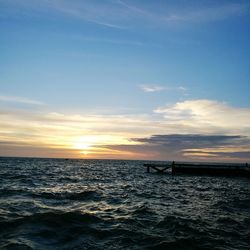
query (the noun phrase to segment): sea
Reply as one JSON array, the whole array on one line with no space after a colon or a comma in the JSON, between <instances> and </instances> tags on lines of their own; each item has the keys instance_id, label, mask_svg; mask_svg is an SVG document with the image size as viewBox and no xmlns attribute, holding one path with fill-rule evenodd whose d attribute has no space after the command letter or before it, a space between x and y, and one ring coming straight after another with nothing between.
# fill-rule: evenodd
<instances>
[{"instance_id":1,"label":"sea","mask_svg":"<svg viewBox=\"0 0 250 250\"><path fill-rule=\"evenodd\" d=\"M221 250L250 249L250 178L232 177L197 176L148 173L143 165L146 161L105 160L46 159L24 158L4 158L0 159L0 249L150 249L216 249Z\"/></svg>"}]
</instances>

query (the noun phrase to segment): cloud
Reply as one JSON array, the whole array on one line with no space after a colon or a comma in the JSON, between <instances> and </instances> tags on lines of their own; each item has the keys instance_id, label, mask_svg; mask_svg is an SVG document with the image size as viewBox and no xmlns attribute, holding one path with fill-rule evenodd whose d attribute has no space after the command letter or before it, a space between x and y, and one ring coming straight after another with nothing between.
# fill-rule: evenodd
<instances>
[{"instance_id":1,"label":"cloud","mask_svg":"<svg viewBox=\"0 0 250 250\"><path fill-rule=\"evenodd\" d=\"M184 22L198 23L213 22L218 21L229 18L235 16L240 16L246 14L248 10L249 6L249 5L241 3L229 3L225 4L212 6L205 6L189 8L184 8L177 11L172 11L174 12L170 13L164 17L164 20L169 23L186 23Z\"/></svg>"},{"instance_id":2,"label":"cloud","mask_svg":"<svg viewBox=\"0 0 250 250\"><path fill-rule=\"evenodd\" d=\"M179 85L178 90L186 92L184 91L187 91L187 88L182 86L180 86Z\"/></svg>"},{"instance_id":3,"label":"cloud","mask_svg":"<svg viewBox=\"0 0 250 250\"><path fill-rule=\"evenodd\" d=\"M13 109L0 108L0 128L1 154L11 152L12 147L14 155L29 152L29 148L37 148L33 151L37 156L39 152L38 148L43 148L41 156L47 152L49 157L50 148L53 152L53 158L58 152L58 158L64 154L59 154L60 149L68 155L73 152L74 157L83 157L81 148L88 148L88 155L84 155L85 158L111 158L165 160L194 160L235 161L249 161L250 144L249 109L232 107L224 103L211 100L189 100L159 108L153 114L116 115L89 114L85 112L81 114L52 112L44 112L35 110ZM93 144L89 148L87 144ZM90 138L90 141L85 138Z\"/></svg>"},{"instance_id":4,"label":"cloud","mask_svg":"<svg viewBox=\"0 0 250 250\"><path fill-rule=\"evenodd\" d=\"M142 84L138 86L141 89L145 92L158 92L167 90L168 91L178 92L182 94L184 96L188 96L188 89L186 87L182 86L174 87L176 86L165 86L157 84Z\"/></svg>"},{"instance_id":5,"label":"cloud","mask_svg":"<svg viewBox=\"0 0 250 250\"><path fill-rule=\"evenodd\" d=\"M25 157L23 156L30 157L43 157L48 158L46 157L57 158L79 158L79 154L76 150L70 149L58 148L54 148L44 147L44 145L39 146L39 145L35 146L24 143L12 143L0 142L0 152L1 152L0 156Z\"/></svg>"},{"instance_id":6,"label":"cloud","mask_svg":"<svg viewBox=\"0 0 250 250\"><path fill-rule=\"evenodd\" d=\"M25 15L43 14L45 16L56 15L63 15L67 17L85 21L109 28L122 29L127 28L119 23L119 14L122 21L124 14L125 16L123 9L120 4L110 1L106 1L84 0L85 1L73 0L69 1L65 0L49 0L38 0L40 1L24 0L20 1L16 0L9 0L8 2L0 0L0 3L3 2L3 7L1 11L4 14L8 16L12 13L21 16L25 13Z\"/></svg>"},{"instance_id":7,"label":"cloud","mask_svg":"<svg viewBox=\"0 0 250 250\"><path fill-rule=\"evenodd\" d=\"M147 159L174 160L181 160L186 161L190 160L209 161L240 161L244 162L250 160L250 138L237 135L232 136L224 135L213 135L191 134L170 134L164 135L153 135L149 137L139 138L133 138L130 140L141 143L134 145L111 145L107 147L111 149L129 151L140 154L144 152L144 158Z\"/></svg>"},{"instance_id":8,"label":"cloud","mask_svg":"<svg viewBox=\"0 0 250 250\"><path fill-rule=\"evenodd\" d=\"M156 109L155 112L163 116L165 120L159 123L170 133L152 135L147 137L131 138L131 140L139 144L133 145L109 145L108 148L115 150L123 150L129 152L134 152L140 154L144 153L144 159L152 159L169 160L174 159L188 161L186 160L203 161L240 161L245 162L250 161L250 108L235 108L221 102L210 100L188 100L164 107Z\"/></svg>"},{"instance_id":9,"label":"cloud","mask_svg":"<svg viewBox=\"0 0 250 250\"><path fill-rule=\"evenodd\" d=\"M230 149L230 146L226 148L224 147L213 148L203 149L189 149L183 150L183 155L188 158L194 159L196 158L200 159L203 158L207 159L206 158L210 160L211 158L218 159L232 160L244 162L249 162L250 158L250 147L247 148L241 147Z\"/></svg>"},{"instance_id":10,"label":"cloud","mask_svg":"<svg viewBox=\"0 0 250 250\"><path fill-rule=\"evenodd\" d=\"M151 13L147 11L144 9L137 7L137 6L126 3L125 2L121 0L117 0L116 2L121 5L130 10L133 11L138 14L141 15L151 16Z\"/></svg>"},{"instance_id":11,"label":"cloud","mask_svg":"<svg viewBox=\"0 0 250 250\"><path fill-rule=\"evenodd\" d=\"M145 2L133 1L133 5L130 1L113 0L107 1L85 0L84 1L74 0L69 1L63 0L41 0L37 1L25 0L11 0L7 1L0 0L0 3L3 2L3 7L0 15L5 15L9 16L11 12L15 14L23 15L23 13L32 15L36 12L46 14L58 14L92 23L109 28L116 29L132 29L136 27L152 28L153 27L164 27L177 24L206 23L218 21L237 16L241 16L247 13L249 8L249 4L239 3L215 3L211 4L202 2L198 5L195 1L193 2L183 3L181 6L177 4L172 4L168 2L162 2L161 5L157 4L153 4Z\"/></svg>"},{"instance_id":12,"label":"cloud","mask_svg":"<svg viewBox=\"0 0 250 250\"><path fill-rule=\"evenodd\" d=\"M138 86L145 92L157 92L162 91L166 89L166 87L159 85L149 84L146 84Z\"/></svg>"},{"instance_id":13,"label":"cloud","mask_svg":"<svg viewBox=\"0 0 250 250\"><path fill-rule=\"evenodd\" d=\"M191 128L195 128L199 131L206 131L209 133L224 132L228 134L237 133L250 135L250 108L235 108L228 105L228 104L212 100L206 100L203 99L199 100L189 100L181 102L178 102L172 106L160 107L155 110L155 113L162 114L169 123L173 123L174 122L177 126L181 124L187 127Z\"/></svg>"},{"instance_id":14,"label":"cloud","mask_svg":"<svg viewBox=\"0 0 250 250\"><path fill-rule=\"evenodd\" d=\"M146 143L150 144L167 145L165 146L174 145L183 145L195 147L203 147L225 144L231 143L234 139L235 140L243 139L244 137L237 135L232 136L222 135L212 135L190 134L169 134L167 135L154 135L147 138L134 138L131 140L138 142Z\"/></svg>"},{"instance_id":15,"label":"cloud","mask_svg":"<svg viewBox=\"0 0 250 250\"><path fill-rule=\"evenodd\" d=\"M126 29L127 27L117 22L118 18L118 12L123 16L120 9L118 8L116 4L107 4L99 2L93 1L84 1L80 3L77 1L67 2L63 0L59 3L55 1L51 1L50 8L58 12L74 18L80 19L110 28L121 29ZM114 11L114 13L111 12Z\"/></svg>"},{"instance_id":16,"label":"cloud","mask_svg":"<svg viewBox=\"0 0 250 250\"><path fill-rule=\"evenodd\" d=\"M30 110L24 110L2 109L0 112L0 135L1 147L0 151L2 155L6 153L8 155L20 155L20 152L29 152L28 148L32 147L37 148L43 148L42 152L47 152L50 157L49 151L56 153L61 149L66 152L65 150L74 151L73 155L78 157L93 158L97 157L106 158L110 156L120 158L132 157L133 153L128 153L121 151L104 149L99 146L107 144L118 145L123 144L128 145L137 143L129 140L130 136L138 135L142 136L154 130L152 121L144 115L102 115L80 114L69 114L54 112L45 112ZM86 152L85 148L90 144L87 155L83 155L82 151ZM36 150L36 157L37 155L39 150ZM41 157L45 154L41 152ZM57 157L61 157L60 153ZM11 147L13 150L11 154Z\"/></svg>"},{"instance_id":17,"label":"cloud","mask_svg":"<svg viewBox=\"0 0 250 250\"><path fill-rule=\"evenodd\" d=\"M99 1L91 1L87 0L83 2L75 1L68 2L63 0L59 2L55 1L50 1L50 7L54 8L58 10L80 18L86 18L92 21L96 21L102 24L101 19L105 25L110 23L103 20L115 21L124 21L128 22L132 18L133 20L146 19L151 21L155 21L186 22L186 21L197 22L201 21L206 22L216 21L228 18L233 16L237 16L245 14L248 11L249 5L244 3L240 3L204 4L196 4L191 2L187 5L183 4L181 7L177 5L173 5L166 3L164 3L156 8L150 8L150 5L144 3L143 5L138 2L132 4L121 0L101 2ZM162 15L162 10L167 14ZM112 27L115 24L111 24Z\"/></svg>"},{"instance_id":18,"label":"cloud","mask_svg":"<svg viewBox=\"0 0 250 250\"><path fill-rule=\"evenodd\" d=\"M39 101L26 98L22 97L12 96L0 96L0 101L5 102L12 102L25 104L36 105L45 105L45 104Z\"/></svg>"}]
</instances>

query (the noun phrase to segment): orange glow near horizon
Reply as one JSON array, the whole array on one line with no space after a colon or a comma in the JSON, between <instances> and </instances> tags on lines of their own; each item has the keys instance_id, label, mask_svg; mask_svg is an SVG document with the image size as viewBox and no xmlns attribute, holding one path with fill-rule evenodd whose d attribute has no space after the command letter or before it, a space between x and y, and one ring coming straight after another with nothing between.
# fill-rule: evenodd
<instances>
[{"instance_id":1,"label":"orange glow near horizon","mask_svg":"<svg viewBox=\"0 0 250 250\"><path fill-rule=\"evenodd\" d=\"M106 146L111 145L134 145L139 144L120 136L110 135L84 135L86 136L81 136L74 139L70 148L77 151L79 153L79 157L82 158L93 158L103 156L109 156L126 157L138 155L135 153L111 149L110 149ZM68 145L65 145L66 150L68 147Z\"/></svg>"},{"instance_id":2,"label":"orange glow near horizon","mask_svg":"<svg viewBox=\"0 0 250 250\"><path fill-rule=\"evenodd\" d=\"M193 134L216 135L217 131L211 130L218 127L223 128L227 126L223 123L219 126L216 122L213 126L204 124L203 120L193 123L192 118L183 118L174 122L172 119L159 120L151 118L145 115L102 115L80 115L51 113L32 111L22 112L18 110L14 112L7 112L0 114L1 119L0 126L0 150L1 156L69 158L98 159L134 159L165 160L170 159L181 160L196 159L209 160L214 159L219 161L224 159L235 161L239 159L244 161L248 161L249 143L247 143L247 134L232 141L232 145L213 145L201 148L196 145L186 147L183 143L175 145L166 144L152 140L151 135L158 135L170 135L181 134L180 131L185 131L188 135ZM239 134L239 128L240 124L236 124L234 131L228 134L235 135ZM172 110L174 119L176 119L175 112L175 105ZM245 128L243 123L242 129L244 135ZM245 118L245 111L242 111ZM199 125L200 129L196 129ZM241 152L238 157L238 152Z\"/></svg>"}]
</instances>

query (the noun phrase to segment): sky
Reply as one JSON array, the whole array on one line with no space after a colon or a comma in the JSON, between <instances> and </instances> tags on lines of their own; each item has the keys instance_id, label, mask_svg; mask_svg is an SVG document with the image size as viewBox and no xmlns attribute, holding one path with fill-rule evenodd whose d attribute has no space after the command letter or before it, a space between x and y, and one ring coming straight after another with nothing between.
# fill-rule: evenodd
<instances>
[{"instance_id":1,"label":"sky","mask_svg":"<svg viewBox=\"0 0 250 250\"><path fill-rule=\"evenodd\" d=\"M250 0L242 0L119 0L0 0L0 156L46 157L112 159L170 160L183 161L209 161L250 162Z\"/></svg>"}]
</instances>

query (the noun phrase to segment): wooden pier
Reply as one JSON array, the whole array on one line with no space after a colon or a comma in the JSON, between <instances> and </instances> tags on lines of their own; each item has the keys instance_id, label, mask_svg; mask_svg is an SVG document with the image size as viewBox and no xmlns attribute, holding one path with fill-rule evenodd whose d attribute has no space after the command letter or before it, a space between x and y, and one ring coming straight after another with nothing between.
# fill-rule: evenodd
<instances>
[{"instance_id":1,"label":"wooden pier","mask_svg":"<svg viewBox=\"0 0 250 250\"><path fill-rule=\"evenodd\" d=\"M250 167L248 163L244 164L223 164L217 163L219 164L207 163L184 163L178 162L178 163L173 161L172 163L160 164L156 164L152 163L148 164L144 164L144 165L147 169L147 173L150 173L152 169L153 171L159 173L163 173L167 170L171 169L171 171L172 175L177 174L185 174L206 175L228 176L235 176L250 177Z\"/></svg>"},{"instance_id":2,"label":"wooden pier","mask_svg":"<svg viewBox=\"0 0 250 250\"><path fill-rule=\"evenodd\" d=\"M143 165L147 167L147 173L150 173L150 169L154 169L156 172L161 173L165 172L165 170L173 168L172 167L172 165L162 164L145 164Z\"/></svg>"}]
</instances>

